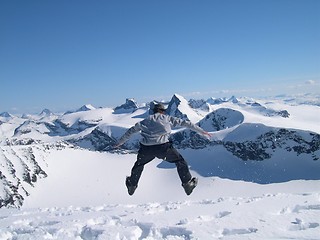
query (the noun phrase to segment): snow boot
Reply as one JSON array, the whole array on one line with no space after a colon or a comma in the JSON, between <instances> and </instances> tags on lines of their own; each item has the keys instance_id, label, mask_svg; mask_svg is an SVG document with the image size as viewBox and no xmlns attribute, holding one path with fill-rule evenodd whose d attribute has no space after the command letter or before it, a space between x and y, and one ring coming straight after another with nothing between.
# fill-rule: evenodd
<instances>
[{"instance_id":1,"label":"snow boot","mask_svg":"<svg viewBox=\"0 0 320 240\"><path fill-rule=\"evenodd\" d=\"M197 186L198 180L198 179L194 177L186 183L183 183L182 185L187 195L190 195L195 187Z\"/></svg>"},{"instance_id":2,"label":"snow boot","mask_svg":"<svg viewBox=\"0 0 320 240\"><path fill-rule=\"evenodd\" d=\"M126 182L125 182L128 192L128 193L130 196L133 195L137 187L138 186L133 186L130 180L130 177L127 176L126 178Z\"/></svg>"}]
</instances>

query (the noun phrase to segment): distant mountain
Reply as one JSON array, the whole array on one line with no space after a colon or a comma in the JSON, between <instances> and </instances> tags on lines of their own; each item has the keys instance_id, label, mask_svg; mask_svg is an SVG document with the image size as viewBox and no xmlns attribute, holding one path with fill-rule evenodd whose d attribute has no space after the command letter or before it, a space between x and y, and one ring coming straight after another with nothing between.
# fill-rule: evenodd
<instances>
[{"instance_id":1,"label":"distant mountain","mask_svg":"<svg viewBox=\"0 0 320 240\"><path fill-rule=\"evenodd\" d=\"M87 105L84 105L77 110L76 111L76 112L87 111L93 110L96 108L90 104L85 104Z\"/></svg>"},{"instance_id":2,"label":"distant mountain","mask_svg":"<svg viewBox=\"0 0 320 240\"><path fill-rule=\"evenodd\" d=\"M240 161L268 161L273 158L279 161L286 159L299 159L299 161L314 162L314 169L320 169L320 132L319 121L320 111L318 107L313 105L288 105L286 101L272 100L265 101L246 98L211 98L207 100L187 100L182 96L175 93L169 101L164 103L167 107L167 114L189 120L213 134L212 140L207 139L192 131L185 129L175 129L171 138L176 147L182 149L206 149L214 155L217 148ZM135 135L120 149L113 149L113 146L124 132L130 127L148 115L156 101L138 106L134 99L127 98L125 103L113 109L109 108L95 108L91 105L84 105L76 111L61 115L52 113L49 109L44 109L39 115L25 115L21 117L14 117L7 113L1 113L0 121L0 206L20 207L29 193L30 187L35 187L39 179L47 177L47 172L46 155L58 150L68 148L76 148L87 149L91 151L107 151L111 153L115 152L123 154L138 150L140 138L139 134Z\"/></svg>"},{"instance_id":3,"label":"distant mountain","mask_svg":"<svg viewBox=\"0 0 320 240\"><path fill-rule=\"evenodd\" d=\"M209 112L210 110L210 104L206 101L202 99L198 100L200 99L195 100L197 99L190 99L188 102L189 106L194 109L199 109Z\"/></svg>"},{"instance_id":4,"label":"distant mountain","mask_svg":"<svg viewBox=\"0 0 320 240\"><path fill-rule=\"evenodd\" d=\"M82 106L76 110L70 110L65 112L64 115L65 115L77 112L83 112L92 110L96 109L95 107L90 104L86 104Z\"/></svg>"},{"instance_id":5,"label":"distant mountain","mask_svg":"<svg viewBox=\"0 0 320 240\"><path fill-rule=\"evenodd\" d=\"M240 101L234 96L230 97L232 98L209 98L207 101L207 103L214 105L216 105L228 102L234 103L238 103Z\"/></svg>"},{"instance_id":6,"label":"distant mountain","mask_svg":"<svg viewBox=\"0 0 320 240\"><path fill-rule=\"evenodd\" d=\"M234 127L244 122L244 115L239 111L227 108L220 108L210 113L202 120L197 124L208 132L219 131L223 129Z\"/></svg>"},{"instance_id":7,"label":"distant mountain","mask_svg":"<svg viewBox=\"0 0 320 240\"><path fill-rule=\"evenodd\" d=\"M171 99L168 105L166 112L169 115L187 120L189 120L193 122L196 122L200 120L203 116L202 116L195 112L189 104L187 100L183 97L177 94L175 94Z\"/></svg>"},{"instance_id":8,"label":"distant mountain","mask_svg":"<svg viewBox=\"0 0 320 240\"><path fill-rule=\"evenodd\" d=\"M14 130L14 134L13 137L21 136L21 135L30 133L35 132L37 132L41 134L47 134L51 131L46 127L46 124L39 122L31 120L28 120L24 122L18 127Z\"/></svg>"},{"instance_id":9,"label":"distant mountain","mask_svg":"<svg viewBox=\"0 0 320 240\"><path fill-rule=\"evenodd\" d=\"M54 115L49 109L43 109L39 115L40 116L42 117Z\"/></svg>"},{"instance_id":10,"label":"distant mountain","mask_svg":"<svg viewBox=\"0 0 320 240\"><path fill-rule=\"evenodd\" d=\"M278 110L270 109L256 101L252 101L248 100L245 103L245 105L249 106L253 109L252 110L259 112L263 115L272 117L273 116L278 116L282 117L287 118L290 116L289 112L286 110Z\"/></svg>"},{"instance_id":11,"label":"distant mountain","mask_svg":"<svg viewBox=\"0 0 320 240\"><path fill-rule=\"evenodd\" d=\"M211 146L220 145L240 159L245 161L249 160L258 161L268 160L274 155L281 153L286 155L286 157L293 156L290 154L301 156L301 158L308 158L316 161L320 160L320 156L319 152L320 148L320 135L312 132L290 129L276 128L268 127L262 124L245 123L240 125L228 134L223 140L212 142L200 137L200 136L189 130L185 130L174 134L172 137L174 144L182 148L202 149Z\"/></svg>"},{"instance_id":12,"label":"distant mountain","mask_svg":"<svg viewBox=\"0 0 320 240\"><path fill-rule=\"evenodd\" d=\"M13 117L10 113L6 112L2 112L1 114L0 112L0 117L7 118L12 118Z\"/></svg>"},{"instance_id":13,"label":"distant mountain","mask_svg":"<svg viewBox=\"0 0 320 240\"><path fill-rule=\"evenodd\" d=\"M225 148L236 156L243 160L253 160L262 161L270 158L277 152L285 152L287 158L292 154L300 156L303 158L308 157L315 161L320 160L320 156L319 152L320 148L320 135L312 132L305 131L294 129L274 128L259 124L247 123L241 125L233 131L224 139L223 144ZM246 139L240 139L242 134L246 134Z\"/></svg>"},{"instance_id":14,"label":"distant mountain","mask_svg":"<svg viewBox=\"0 0 320 240\"><path fill-rule=\"evenodd\" d=\"M320 106L320 94L314 94L309 93L305 94L298 94L294 95L282 94L275 97L275 99L280 100L286 103L286 104L295 105L309 105Z\"/></svg>"},{"instance_id":15,"label":"distant mountain","mask_svg":"<svg viewBox=\"0 0 320 240\"><path fill-rule=\"evenodd\" d=\"M135 111L138 107L138 106L135 100L131 98L127 98L125 103L119 106L114 108L115 113L127 113Z\"/></svg>"},{"instance_id":16,"label":"distant mountain","mask_svg":"<svg viewBox=\"0 0 320 240\"><path fill-rule=\"evenodd\" d=\"M11 114L7 112L4 112L0 113L0 125L5 122L7 122L13 118L13 114L12 116Z\"/></svg>"}]
</instances>

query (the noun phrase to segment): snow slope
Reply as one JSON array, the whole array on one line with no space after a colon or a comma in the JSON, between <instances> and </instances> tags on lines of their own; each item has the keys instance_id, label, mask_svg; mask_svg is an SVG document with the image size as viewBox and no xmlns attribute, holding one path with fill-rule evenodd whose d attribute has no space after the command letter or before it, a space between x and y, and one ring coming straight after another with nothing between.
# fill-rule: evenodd
<instances>
[{"instance_id":1,"label":"snow slope","mask_svg":"<svg viewBox=\"0 0 320 240\"><path fill-rule=\"evenodd\" d=\"M289 239L319 239L320 209L320 187L319 180L295 180L286 182L262 185L254 183L224 179L217 177L203 177L192 171L193 175L199 176L199 185L190 197L185 195L178 179L175 169L156 168L161 160L156 160L146 166L138 189L132 197L127 195L124 183L124 178L129 171L135 159L135 154L122 155L92 152L85 150L78 150L66 149L59 151L52 152L48 160L49 167L47 172L50 177L43 180L30 192L30 196L21 209L0 209L0 239Z\"/></svg>"}]
</instances>

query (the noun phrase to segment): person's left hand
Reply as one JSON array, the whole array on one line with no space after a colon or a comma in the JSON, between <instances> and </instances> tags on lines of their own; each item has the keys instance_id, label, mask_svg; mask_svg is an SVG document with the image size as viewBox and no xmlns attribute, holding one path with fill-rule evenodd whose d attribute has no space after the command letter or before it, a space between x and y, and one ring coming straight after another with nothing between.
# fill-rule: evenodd
<instances>
[{"instance_id":1,"label":"person's left hand","mask_svg":"<svg viewBox=\"0 0 320 240\"><path fill-rule=\"evenodd\" d=\"M204 132L203 134L209 141L211 139L212 135L212 134L208 132Z\"/></svg>"},{"instance_id":2,"label":"person's left hand","mask_svg":"<svg viewBox=\"0 0 320 240\"><path fill-rule=\"evenodd\" d=\"M118 148L123 144L116 143L118 144L113 145L113 148Z\"/></svg>"}]
</instances>

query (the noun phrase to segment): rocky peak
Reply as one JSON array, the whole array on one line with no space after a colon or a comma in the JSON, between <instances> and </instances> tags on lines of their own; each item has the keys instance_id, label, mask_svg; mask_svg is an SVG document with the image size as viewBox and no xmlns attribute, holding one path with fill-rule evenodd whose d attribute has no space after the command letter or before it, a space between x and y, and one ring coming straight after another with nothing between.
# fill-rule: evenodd
<instances>
[{"instance_id":1,"label":"rocky peak","mask_svg":"<svg viewBox=\"0 0 320 240\"><path fill-rule=\"evenodd\" d=\"M113 109L117 113L124 113L131 112L135 111L138 107L138 106L136 102L133 98L127 98L125 103Z\"/></svg>"},{"instance_id":2,"label":"rocky peak","mask_svg":"<svg viewBox=\"0 0 320 240\"><path fill-rule=\"evenodd\" d=\"M227 101L234 103L239 103L239 100L234 96L233 96Z\"/></svg>"},{"instance_id":3,"label":"rocky peak","mask_svg":"<svg viewBox=\"0 0 320 240\"><path fill-rule=\"evenodd\" d=\"M230 128L242 123L243 123L244 119L244 115L240 112L232 109L226 108L220 108L215 111L208 114L204 119L199 122L199 126L206 130L207 131L219 131L223 129Z\"/></svg>"},{"instance_id":4,"label":"rocky peak","mask_svg":"<svg viewBox=\"0 0 320 240\"><path fill-rule=\"evenodd\" d=\"M43 109L39 115L41 117L46 117L54 115L54 113L53 113L48 109Z\"/></svg>"},{"instance_id":5,"label":"rocky peak","mask_svg":"<svg viewBox=\"0 0 320 240\"><path fill-rule=\"evenodd\" d=\"M171 116L178 117L184 119L189 119L185 111L179 110L182 108L186 109L190 108L190 107L186 99L181 96L177 94L174 94L169 103L166 113Z\"/></svg>"},{"instance_id":6,"label":"rocky peak","mask_svg":"<svg viewBox=\"0 0 320 240\"><path fill-rule=\"evenodd\" d=\"M8 118L12 118L13 117L10 113L6 112L2 112L1 114L0 112L0 117Z\"/></svg>"},{"instance_id":7,"label":"rocky peak","mask_svg":"<svg viewBox=\"0 0 320 240\"><path fill-rule=\"evenodd\" d=\"M198 100L192 99L190 99L188 103L189 103L189 106L195 109L201 109L205 106L207 106L206 103L206 101L202 99Z\"/></svg>"},{"instance_id":8,"label":"rocky peak","mask_svg":"<svg viewBox=\"0 0 320 240\"><path fill-rule=\"evenodd\" d=\"M88 111L96 109L95 107L90 104L85 104L87 105L84 105L75 112Z\"/></svg>"},{"instance_id":9,"label":"rocky peak","mask_svg":"<svg viewBox=\"0 0 320 240\"><path fill-rule=\"evenodd\" d=\"M241 102L234 96L230 97L232 98L212 98L214 97L209 98L206 102L209 104L214 105L216 105L228 102L235 103L235 104Z\"/></svg>"}]
</instances>

